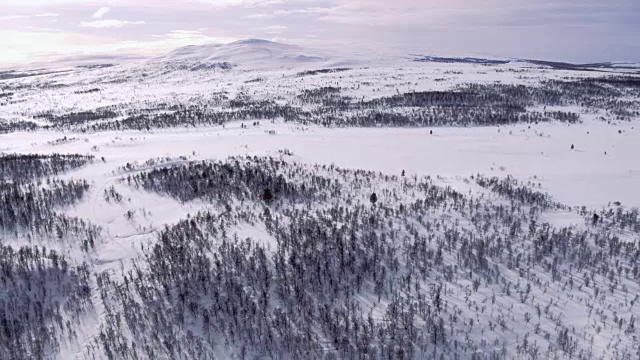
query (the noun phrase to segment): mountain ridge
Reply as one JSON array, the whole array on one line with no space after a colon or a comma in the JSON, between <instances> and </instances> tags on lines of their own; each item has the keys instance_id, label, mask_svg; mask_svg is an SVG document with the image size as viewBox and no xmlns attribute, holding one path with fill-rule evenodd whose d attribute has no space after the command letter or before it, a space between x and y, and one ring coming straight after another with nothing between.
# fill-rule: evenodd
<instances>
[{"instance_id":1,"label":"mountain ridge","mask_svg":"<svg viewBox=\"0 0 640 360\"><path fill-rule=\"evenodd\" d=\"M131 54L87 54L67 56L51 62L38 62L20 66L0 67L3 71L16 70L62 68L95 68L128 64L161 64L168 65L174 63L178 68L203 69L236 67L260 69L271 69L304 66L311 64L327 67L343 67L355 64L368 64L376 61L380 62L380 58L364 52L360 53L356 51L339 51L308 47L256 38L249 38L226 43L216 43L182 46L156 56L146 56ZM393 54L388 54L383 58L402 59L428 63L467 63L485 65L503 65L513 63L524 63L566 70L640 70L640 63L624 61L609 61L593 63L575 63L560 61L510 57L476 56L458 56L426 55L412 52L407 55L398 52Z\"/></svg>"},{"instance_id":2,"label":"mountain ridge","mask_svg":"<svg viewBox=\"0 0 640 360\"><path fill-rule=\"evenodd\" d=\"M281 43L260 39L245 39L226 44L216 44L194 45L187 46L176 49L166 54L150 59L150 63L174 63L181 64L185 63L203 65L230 64L234 66L257 68L267 68L290 67L312 63L322 63L331 60L324 54L318 50L304 48L300 46Z\"/></svg>"}]
</instances>

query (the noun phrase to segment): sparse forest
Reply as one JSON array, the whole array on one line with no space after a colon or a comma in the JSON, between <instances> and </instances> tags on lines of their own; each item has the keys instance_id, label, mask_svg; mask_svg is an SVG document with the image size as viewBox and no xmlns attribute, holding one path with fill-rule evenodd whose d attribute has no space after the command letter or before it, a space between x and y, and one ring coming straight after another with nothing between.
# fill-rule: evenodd
<instances>
[{"instance_id":1,"label":"sparse forest","mask_svg":"<svg viewBox=\"0 0 640 360\"><path fill-rule=\"evenodd\" d=\"M182 97L170 97L158 100L123 98L121 103L92 107L82 110L63 111L47 108L31 113L31 121L20 115L20 121L8 120L0 123L0 132L22 131L40 129L91 132L127 130L147 131L181 127L215 126L242 121L252 122L266 120L330 127L391 127L484 126L552 122L575 124L581 122L586 115L598 114L597 119L604 121L629 121L640 115L640 93L637 76L627 74L582 76L541 79L532 83L475 82L461 81L443 88L418 90L410 78L417 76L425 85L446 81L447 77L431 79L419 72L383 77L380 87L371 82L365 69L341 68L326 68L282 74L284 84L270 89L264 77L246 79L236 91L223 87L210 92ZM173 65L159 74L147 74L139 81L153 83L164 76L181 71L194 74L184 75L197 78L210 74L225 76L234 71L232 64L194 64ZM80 99L96 100L104 97L111 91L106 87L133 80L128 76L100 82L74 90L69 96ZM33 89L7 83L0 104L13 108L21 103L20 96L30 96ZM511 69L500 63L478 63L471 60L469 64L497 72L534 73L532 69ZM44 81L38 85L50 91L66 91L67 85ZM444 76L459 75L463 72L445 71ZM122 96L116 91L115 96Z\"/></svg>"},{"instance_id":2,"label":"sparse forest","mask_svg":"<svg viewBox=\"0 0 640 360\"><path fill-rule=\"evenodd\" d=\"M640 248L635 240L622 240L618 227L592 223L585 213L585 229L556 227L539 219L545 211L580 212L553 202L549 197L511 179L488 179L478 174L474 181L506 200L503 204L484 195L470 196L434 184L430 178L405 178L328 166L303 166L271 158L250 157L171 166L125 177L120 181L128 186L169 196L182 202L203 200L214 204L215 210L198 213L162 230L129 270L117 276L107 273L97 274L99 290L108 314L101 325L101 335L84 352L88 358L105 352L108 358L306 358L472 358L484 353L483 358L594 358L603 354L592 346L605 328L612 334L607 353L614 358L633 359L640 351L635 340ZM581 325L563 313L581 308L591 314ZM266 229L260 237L244 237L238 234L246 227ZM618 216L630 222L626 227L640 225L636 216ZM376 205L370 203L369 195L374 188L380 195ZM261 199L264 189L272 190L272 202Z\"/></svg>"},{"instance_id":3,"label":"sparse forest","mask_svg":"<svg viewBox=\"0 0 640 360\"><path fill-rule=\"evenodd\" d=\"M204 126L219 125L234 121L279 120L333 127L362 127L395 126L399 127L444 126L480 126L557 121L568 123L580 122L580 115L576 112L557 110L549 111L532 110L536 107L559 106L578 106L610 113L605 119L628 120L640 114L640 103L636 77L609 77L598 79L543 82L540 86L464 84L450 91L411 92L364 101L360 101L342 93L342 88L332 86L304 90L291 103L284 104L271 100L254 100L245 95L234 98L216 96L210 104L199 106L178 106L169 111L155 114L145 113L121 117L110 111L102 112L74 113L57 116L49 114L37 115L52 122L51 128L79 128L86 131L125 130L146 130L184 126ZM631 95L635 100L621 100ZM111 121L91 122L98 119Z\"/></svg>"},{"instance_id":4,"label":"sparse forest","mask_svg":"<svg viewBox=\"0 0 640 360\"><path fill-rule=\"evenodd\" d=\"M70 260L54 248L76 247L87 252L99 235L99 229L82 219L69 217L57 212L79 201L85 196L91 186L84 180L59 181L56 176L81 167L91 162L92 157L56 154L49 156L33 155L3 155L0 159L0 214L0 278L2 285L0 292L0 359L45 359L60 352L60 343L77 337L78 326L92 306L91 299L91 270L86 263ZM25 239L29 245L14 246L19 239Z\"/></svg>"}]
</instances>

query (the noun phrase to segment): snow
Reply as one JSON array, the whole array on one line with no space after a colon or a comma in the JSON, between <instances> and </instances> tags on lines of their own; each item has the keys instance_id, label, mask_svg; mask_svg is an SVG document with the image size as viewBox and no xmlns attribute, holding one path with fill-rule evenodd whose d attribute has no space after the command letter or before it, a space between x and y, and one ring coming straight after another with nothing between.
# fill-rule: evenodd
<instances>
[{"instance_id":1,"label":"snow","mask_svg":"<svg viewBox=\"0 0 640 360\"><path fill-rule=\"evenodd\" d=\"M640 182L640 164L637 160L640 130L631 124L610 125L593 121L578 125L542 124L530 128L526 124L506 127L446 128L427 129L385 128L355 129L331 129L316 127L304 127L283 123L264 123L260 127L241 129L239 123L216 127L145 132L128 132L89 134L80 135L84 140L53 146L47 143L68 134L57 132L29 132L0 135L0 151L7 153L51 153L55 152L89 154L107 158L108 164L93 167L80 175L103 184L106 171L130 162L143 162L150 158L187 156L191 159L223 159L231 155L264 155L279 156L278 151L286 148L293 152L295 160L308 163L333 164L347 168L358 168L397 175L403 170L410 174L441 176L446 178L467 177L476 174L504 177L511 175L517 179L541 184L540 190L550 193L557 201L573 206L585 206L598 209L618 200L626 207L640 207L640 192L634 190ZM268 135L270 129L276 131L276 135ZM569 149L573 143L576 150Z\"/></svg>"},{"instance_id":2,"label":"snow","mask_svg":"<svg viewBox=\"0 0 640 360\"><path fill-rule=\"evenodd\" d=\"M63 72L18 79L5 83L23 89L14 95L14 99L0 107L0 121L42 121L33 117L46 112L61 114L93 110L105 107L114 107L125 113L156 107L159 103L207 105L214 93L232 99L242 94L250 96L254 100L272 100L282 103L294 100L303 90L340 85L343 95L356 100L368 100L415 91L446 91L469 83L537 85L543 80L590 77L594 76L593 72L543 69L526 63L513 63L495 66L461 63L446 64L416 62L403 57L385 56L372 57L368 54L354 51L349 53L310 49L276 43L249 42L218 45L207 45L182 48L170 54L141 62L135 62L107 68L86 69L76 68ZM348 71L307 76L299 76L304 71L346 67ZM310 61L305 57L322 58L317 61ZM91 88L99 91L87 93L81 93Z\"/></svg>"},{"instance_id":3,"label":"snow","mask_svg":"<svg viewBox=\"0 0 640 360\"><path fill-rule=\"evenodd\" d=\"M305 164L334 164L343 168L370 170L390 175L428 176L461 192L486 195L493 203L506 202L467 179L477 174L502 178L510 176L551 195L555 201L574 207L584 206L591 211L598 211L620 201L623 208L640 207L640 160L640 130L635 122L606 123L595 119L601 114L584 113L578 108L547 109L580 112L584 123L569 125L558 123L477 127L399 128L328 128L290 123L261 121L259 127L236 122L218 126L163 130L87 133L60 131L20 132L0 135L0 153L71 153L95 155L95 163L61 177L88 180L93 188L81 203L64 210L67 215L81 217L102 228L104 233L92 254L87 255L62 247L72 259L89 259L93 272L128 270L144 248L154 242L160 229L214 206L202 201L182 203L170 197L133 189L119 180L131 173L197 160L221 160L234 155L265 155ZM365 63L355 54L344 56L260 40L246 40L230 44L186 47L147 62L86 71L76 70L63 74L53 74L15 80L10 84L34 88L17 95L19 100L0 107L0 119L29 120L41 111L64 113L114 105L129 110L147 108L164 101L174 104L206 103L205 94L222 93L232 98L240 94L250 94L253 99L272 99L285 104L304 90L339 84L347 95L355 99L371 99L412 91L443 90L467 83L537 84L540 80L593 75L586 72L540 69L530 72L531 64L517 63L494 67L472 64L436 64L384 58ZM509 319L514 334L503 339L513 346L526 331L516 327L529 306L499 297L491 315L470 309L463 300L472 285L462 281L449 291L449 305L458 308L464 319L493 320L500 314ZM587 316L585 303L593 298L589 287L564 293L563 285L552 283L549 295L534 287L532 296L557 302L549 309L554 316L571 319L570 324L584 330L597 318ZM278 245L261 222L254 224L240 223L231 227L231 234L241 239L250 238L272 251ZM560 227L586 228L584 217L572 211L554 210L541 214L539 220ZM168 71L163 67L178 64L217 64L227 62L236 66L229 70L197 73L182 70ZM299 71L336 66L357 66L346 72L299 77ZM375 307L374 318L382 319L385 302L379 303L369 294L360 294L357 299L366 307ZM595 337L593 347L598 350L606 348L613 339L612 333L605 331ZM89 322L80 329L86 333L80 342L86 344L97 332L97 323ZM113 187L124 199L119 202L104 200L104 191ZM512 282L524 284L517 273L502 266L501 273ZM480 305L493 296L484 286L473 298ZM534 268L531 272L543 282L550 281L548 271ZM61 358L81 356L71 344ZM89 314L88 318L105 316L96 296L96 314ZM543 331L555 332L553 321L543 321ZM163 158L167 161L147 166L143 165L150 158ZM100 87L100 92L77 94L76 90ZM607 301L626 301L617 292ZM134 77L141 69L154 76ZM125 172L116 170L134 163L134 169ZM582 284L581 275L576 273L576 288ZM17 245L21 239L8 239L7 244ZM475 341L485 338L474 330ZM435 213L434 217L447 217L449 213ZM639 290L635 285L629 289L632 294ZM444 262L455 263L455 259L447 258ZM293 155L283 155L284 148Z\"/></svg>"},{"instance_id":4,"label":"snow","mask_svg":"<svg viewBox=\"0 0 640 360\"><path fill-rule=\"evenodd\" d=\"M300 65L316 65L326 63L330 60L319 50L306 49L299 46L283 44L260 39L248 39L227 44L193 45L180 48L168 54L151 59L150 62L163 62L171 64L187 62L205 64L218 64L227 63L240 66L245 69L263 69L289 67Z\"/></svg>"}]
</instances>

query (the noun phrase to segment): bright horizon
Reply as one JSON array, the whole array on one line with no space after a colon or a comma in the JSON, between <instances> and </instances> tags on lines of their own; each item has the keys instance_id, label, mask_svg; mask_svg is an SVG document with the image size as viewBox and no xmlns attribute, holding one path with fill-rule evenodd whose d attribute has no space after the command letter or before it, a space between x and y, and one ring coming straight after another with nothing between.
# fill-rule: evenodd
<instances>
[{"instance_id":1,"label":"bright horizon","mask_svg":"<svg viewBox=\"0 0 640 360\"><path fill-rule=\"evenodd\" d=\"M615 0L604 3L593 0L530 1L516 0L475 1L470 7L465 0L397 0L392 2L380 0L209 0L157 1L91 0L3 0L0 7L0 66L26 64L73 56L131 54L148 56L160 54L181 46L214 43L225 43L248 38L257 38L305 46L331 48L358 48L397 53L418 52L431 55L490 56L553 60L585 63L607 61L640 61L640 6L635 0Z\"/></svg>"}]
</instances>

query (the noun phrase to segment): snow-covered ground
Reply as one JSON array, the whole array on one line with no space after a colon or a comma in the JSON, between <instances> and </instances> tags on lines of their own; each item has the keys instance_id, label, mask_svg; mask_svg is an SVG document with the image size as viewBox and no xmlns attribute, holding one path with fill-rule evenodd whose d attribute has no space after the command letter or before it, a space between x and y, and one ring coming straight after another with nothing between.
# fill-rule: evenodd
<instances>
[{"instance_id":1,"label":"snow-covered ground","mask_svg":"<svg viewBox=\"0 0 640 360\"><path fill-rule=\"evenodd\" d=\"M80 290L91 299L86 309L50 319L59 347L45 358L119 358L139 350L142 358L157 358L230 357L274 357L270 351L285 351L286 334L299 336L293 343L315 344L312 349L347 358L359 339L339 338L337 332L361 315L380 332L391 331L371 344L397 344L396 332L414 328L423 336L413 340L417 357L542 358L546 356L631 359L640 352L637 339L639 229L636 208L640 208L640 124L637 80L626 66L616 73L564 70L523 62L497 64L418 62L412 56L367 58L357 54L342 55L253 40L230 44L182 48L161 57L109 67L69 68L61 72L36 72L0 81L0 125L31 122L32 130L0 133L0 155L31 154L75 154L95 156L88 164L51 178L88 180L88 193L56 210L69 218L55 218L51 233L38 233L26 213L0 208L30 226L2 229L1 249L40 246L66 256L72 266L86 265L89 285ZM347 251L347 257L314 264L301 285L280 276L261 284L262 278L286 268L293 274L316 258L319 246L342 236L349 239L323 251ZM336 281L327 274L339 264L344 268L357 264L366 270L343 283L331 302L303 285L312 280L332 291ZM330 118L381 119L380 114L445 119L436 125L372 123L322 122ZM99 227L94 245L78 244L86 233L66 233L65 225L74 218ZM230 290L246 296L242 310L217 304ZM241 339L234 337L238 314L262 313L261 324L240 324ZM467 113L465 109L483 106L459 94L473 93L476 86L486 92L476 94L496 107ZM198 286L230 274L217 298ZM232 259L218 253L223 240L243 248ZM495 122L447 124L448 119L470 115ZM260 253L264 249L268 271L252 279ZM269 294L272 301L258 312L251 302ZM499 187L481 186L483 178L509 179ZM223 163L216 171L191 165L198 161ZM3 187L0 191L8 205L19 196ZM28 341L26 353L36 357L40 342ZM239 117L218 122L203 120L235 112ZM223 327L205 326L211 317L221 322L236 319ZM262 324L278 335L267 335L252 332ZM45 191L52 183L39 179L34 191ZM128 119L128 128L99 127ZM35 258L40 270L58 261ZM265 186L281 186L278 202ZM187 307L206 313L184 319ZM295 320L313 318L303 332ZM286 287L295 288L295 297L286 297ZM565 99L557 90L576 91ZM409 316L397 330L398 316ZM129 131L144 120L152 124ZM185 267L166 275L172 265ZM46 196L26 194L27 200ZM253 175L265 181L256 186Z\"/></svg>"},{"instance_id":2,"label":"snow-covered ground","mask_svg":"<svg viewBox=\"0 0 640 360\"><path fill-rule=\"evenodd\" d=\"M240 123L232 123L225 126L193 129L160 130L149 132L112 132L75 135L79 140L59 145L52 145L48 143L70 135L62 132L29 132L0 135L0 151L7 153L69 153L90 154L107 159L107 164L92 167L77 175L100 182L113 177L109 171L119 166L135 162L142 163L150 158L186 156L193 160L223 159L231 155L278 155L278 150L288 149L293 152L295 160L308 163L333 164L348 168L358 168L396 175L403 170L410 174L440 176L451 179L471 176L477 173L502 177L511 176L526 182L540 183L540 189L551 194L558 201L573 206L585 206L598 209L618 200L626 207L640 207L640 192L635 190L640 182L640 162L637 158L640 144L640 127L623 123L616 126L594 121L576 125L550 124L533 126L525 125L462 128L452 127L429 129L384 128L364 129L355 128L335 129L280 123L267 123L247 129L240 128ZM268 134L272 129L276 135Z\"/></svg>"},{"instance_id":3,"label":"snow-covered ground","mask_svg":"<svg viewBox=\"0 0 640 360\"><path fill-rule=\"evenodd\" d=\"M374 57L360 53L347 54L311 49L259 40L249 40L223 45L189 46L159 57L102 68L66 67L38 71L44 74L5 81L4 91L12 93L8 101L0 97L0 121L42 121L32 117L46 113L59 115L75 112L90 111L111 106L125 113L154 109L160 104L185 104L217 108L211 101L216 96L225 96L232 99L242 95L254 100L273 100L281 104L294 100L302 91L333 86L340 87L343 95L355 100L368 100L405 93L428 91L447 91L466 84L539 85L542 81L578 79L615 75L617 70L609 69L598 72L555 69L525 62L517 62L495 65L467 63L446 63L416 62L414 57L389 55ZM312 73L319 70L339 70L334 72Z\"/></svg>"}]
</instances>

